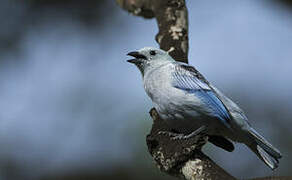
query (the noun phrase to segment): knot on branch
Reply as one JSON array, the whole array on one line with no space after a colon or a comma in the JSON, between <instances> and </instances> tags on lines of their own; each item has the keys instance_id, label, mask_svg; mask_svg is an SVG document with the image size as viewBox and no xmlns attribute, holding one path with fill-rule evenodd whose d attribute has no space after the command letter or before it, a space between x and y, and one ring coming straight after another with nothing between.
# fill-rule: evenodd
<instances>
[{"instance_id":1,"label":"knot on branch","mask_svg":"<svg viewBox=\"0 0 292 180\"><path fill-rule=\"evenodd\" d=\"M207 141L207 136L199 135L190 139L186 140L171 140L167 135L159 134L160 131L170 131L165 123L159 116L156 110L152 108L149 113L153 119L153 125L150 134L148 134L146 139L148 150L155 161L157 166L161 171L166 172L174 176L182 176L182 166L183 168L188 160L195 158L199 154L201 154L201 148Z\"/></svg>"}]
</instances>

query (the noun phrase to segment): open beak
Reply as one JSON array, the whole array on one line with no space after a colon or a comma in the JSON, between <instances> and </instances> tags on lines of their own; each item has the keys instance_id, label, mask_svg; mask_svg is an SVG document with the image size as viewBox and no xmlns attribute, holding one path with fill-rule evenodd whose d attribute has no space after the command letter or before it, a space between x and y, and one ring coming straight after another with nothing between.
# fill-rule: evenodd
<instances>
[{"instance_id":1,"label":"open beak","mask_svg":"<svg viewBox=\"0 0 292 180\"><path fill-rule=\"evenodd\" d=\"M147 59L146 56L145 57L142 53L141 55L138 51L134 51L129 53L126 55L134 57L136 59L131 59L126 61L130 63L136 64L136 63L141 61L141 59L145 59L146 60Z\"/></svg>"}]
</instances>

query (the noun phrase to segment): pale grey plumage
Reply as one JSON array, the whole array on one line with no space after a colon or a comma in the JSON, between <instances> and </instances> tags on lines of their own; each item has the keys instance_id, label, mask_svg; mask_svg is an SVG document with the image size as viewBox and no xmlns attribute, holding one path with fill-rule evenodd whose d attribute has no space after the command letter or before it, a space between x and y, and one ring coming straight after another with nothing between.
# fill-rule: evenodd
<instances>
[{"instance_id":1,"label":"pale grey plumage","mask_svg":"<svg viewBox=\"0 0 292 180\"><path fill-rule=\"evenodd\" d=\"M281 156L280 152L269 143L250 126L244 113L239 107L205 79L195 68L187 64L177 62L163 50L148 47L128 54L136 58L128 61L137 66L142 74L145 91L152 100L154 106L163 120L173 129L184 134L188 134L203 126L206 127L210 142L231 152L234 147L228 139L246 144L251 150L271 168L274 169L278 166L278 160Z\"/></svg>"}]
</instances>

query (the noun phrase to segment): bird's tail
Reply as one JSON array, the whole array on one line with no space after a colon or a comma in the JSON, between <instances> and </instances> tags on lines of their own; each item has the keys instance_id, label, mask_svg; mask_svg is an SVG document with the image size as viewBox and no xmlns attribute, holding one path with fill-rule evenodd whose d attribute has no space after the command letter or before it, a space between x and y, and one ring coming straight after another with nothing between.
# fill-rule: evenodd
<instances>
[{"instance_id":1,"label":"bird's tail","mask_svg":"<svg viewBox=\"0 0 292 180\"><path fill-rule=\"evenodd\" d=\"M279 150L274 147L266 140L252 128L249 128L248 132L252 140L252 143L247 144L252 151L263 161L264 161L267 166L268 166L273 170L277 168L278 166L279 160L282 156Z\"/></svg>"}]
</instances>

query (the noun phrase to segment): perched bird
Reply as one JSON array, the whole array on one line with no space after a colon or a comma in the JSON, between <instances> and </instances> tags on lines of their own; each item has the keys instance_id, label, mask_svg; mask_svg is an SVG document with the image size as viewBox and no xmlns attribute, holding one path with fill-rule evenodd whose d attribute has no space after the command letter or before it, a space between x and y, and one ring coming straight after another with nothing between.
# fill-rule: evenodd
<instances>
[{"instance_id":1,"label":"perched bird","mask_svg":"<svg viewBox=\"0 0 292 180\"><path fill-rule=\"evenodd\" d=\"M243 143L249 147L262 161L272 169L277 169L281 153L251 127L243 111L232 101L206 80L194 67L184 63L176 62L167 52L156 48L146 47L136 51L126 54L135 58L127 61L135 64L141 72L143 78L144 88L148 95L151 99L155 108L160 116L174 132L161 132L168 134L174 139L184 139L189 138L203 132L208 135L209 142L230 152L234 150L233 144L230 140L237 142Z\"/></svg>"}]
</instances>

